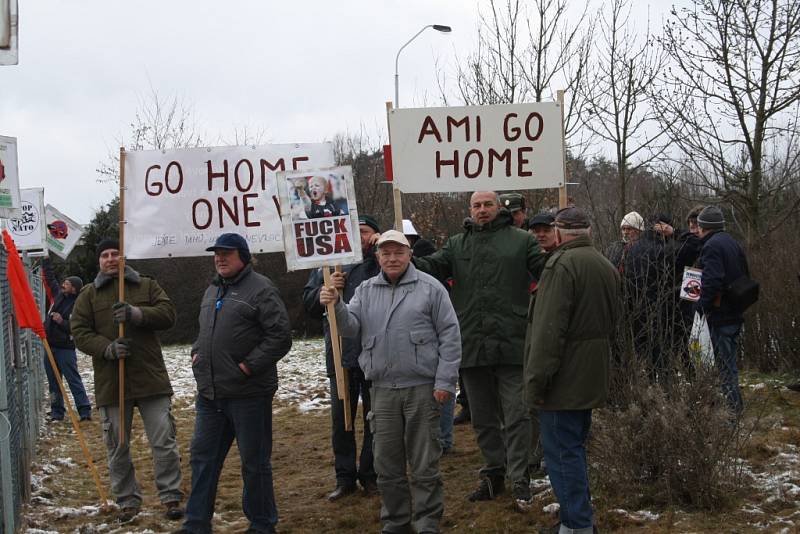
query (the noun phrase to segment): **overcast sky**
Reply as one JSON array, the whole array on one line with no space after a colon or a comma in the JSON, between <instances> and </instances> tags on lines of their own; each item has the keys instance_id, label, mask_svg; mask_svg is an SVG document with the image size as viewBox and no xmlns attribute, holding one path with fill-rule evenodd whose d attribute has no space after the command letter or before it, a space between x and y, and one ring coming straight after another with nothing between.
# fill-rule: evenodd
<instances>
[{"instance_id":1,"label":"overcast sky","mask_svg":"<svg viewBox=\"0 0 800 534\"><path fill-rule=\"evenodd\" d=\"M212 146L232 137L235 128L263 132L262 142L317 142L331 139L338 132L357 131L363 124L369 132L385 131L385 102L393 99L394 59L398 49L425 24L450 24L454 30L448 36L429 29L403 51L400 60L400 101L403 106L439 105L435 64L452 71L458 57L465 58L475 45L479 6L477 0L319 0L269 1L265 0L187 1L50 0L20 2L19 66L0 66L0 134L18 138L20 187L45 187L45 201L83 224L90 220L94 211L115 196L111 186L97 183L97 167L127 134L140 100L153 89L165 96L177 95L192 105L200 131ZM636 11L645 12L647 2L634 0Z\"/></svg>"}]
</instances>

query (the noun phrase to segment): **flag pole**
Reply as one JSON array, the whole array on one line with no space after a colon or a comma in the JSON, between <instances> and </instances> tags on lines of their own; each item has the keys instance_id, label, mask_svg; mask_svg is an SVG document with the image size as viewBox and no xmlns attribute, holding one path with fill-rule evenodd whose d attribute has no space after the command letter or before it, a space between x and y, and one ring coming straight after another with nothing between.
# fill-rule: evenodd
<instances>
[{"instance_id":1,"label":"flag pole","mask_svg":"<svg viewBox=\"0 0 800 534\"><path fill-rule=\"evenodd\" d=\"M119 244L120 250L118 274L118 301L123 302L125 298L124 279L125 272L124 237L125 215L124 217L125 193L125 157L126 153L124 147L120 147L120 179L119 202ZM118 369L118 379L119 427L119 440L120 444L125 444L126 440L126 436L125 429L126 425L125 410L125 358L117 359ZM124 337L125 325L122 321L118 326L118 338Z\"/></svg>"}]
</instances>

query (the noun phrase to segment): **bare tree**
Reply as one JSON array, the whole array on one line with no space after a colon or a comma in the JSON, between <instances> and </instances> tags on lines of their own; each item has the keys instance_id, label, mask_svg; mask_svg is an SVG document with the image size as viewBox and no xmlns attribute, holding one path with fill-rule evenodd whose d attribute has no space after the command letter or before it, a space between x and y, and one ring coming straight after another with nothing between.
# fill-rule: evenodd
<instances>
[{"instance_id":1,"label":"bare tree","mask_svg":"<svg viewBox=\"0 0 800 534\"><path fill-rule=\"evenodd\" d=\"M595 139L613 146L616 166L618 198L614 219L618 220L628 209L629 176L652 162L661 150L655 146L662 131L655 127L656 117L650 105L649 92L664 64L664 52L653 44L648 24L644 33L634 30L630 22L630 0L612 0L600 14L597 24L600 35L588 75L592 82L581 85L585 110L581 117L582 124L594 135Z\"/></svg>"},{"instance_id":2,"label":"bare tree","mask_svg":"<svg viewBox=\"0 0 800 534\"><path fill-rule=\"evenodd\" d=\"M117 144L129 150L142 150L196 147L201 146L202 140L197 128L197 121L191 106L178 96L162 97L152 86L148 94L140 97L134 120L130 125L130 131L128 139L121 137L117 138ZM100 175L99 182L119 182L119 155L117 149L111 149L106 161L100 163L96 170Z\"/></svg>"},{"instance_id":3,"label":"bare tree","mask_svg":"<svg viewBox=\"0 0 800 534\"><path fill-rule=\"evenodd\" d=\"M800 201L796 189L800 176L798 165L798 116L800 109L800 0L693 0L693 7L673 10L664 31L663 46L673 64L664 77L664 85L655 94L661 125L678 151L676 159L691 169L689 173L734 210L734 215L740 219L748 242L773 230L798 208ZM766 210L779 210L767 221L763 216Z\"/></svg>"}]
</instances>

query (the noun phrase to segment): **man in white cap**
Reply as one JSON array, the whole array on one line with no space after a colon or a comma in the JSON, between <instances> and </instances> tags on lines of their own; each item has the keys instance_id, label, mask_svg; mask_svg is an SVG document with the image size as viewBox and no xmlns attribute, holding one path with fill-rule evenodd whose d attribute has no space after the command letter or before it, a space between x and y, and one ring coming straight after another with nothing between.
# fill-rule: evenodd
<instances>
[{"instance_id":1,"label":"man in white cap","mask_svg":"<svg viewBox=\"0 0 800 534\"><path fill-rule=\"evenodd\" d=\"M320 304L334 303L341 336L360 338L362 348L359 363L367 379L372 382L372 412L369 416L373 430L375 464L382 501L381 518L383 532L408 532L429 533L438 532L444 506L443 487L438 467L441 450L438 440L440 406L454 395L461 355L461 341L458 320L445 288L434 278L417 270L411 263L411 250L407 238L399 231L391 230L382 234L377 243L381 273L361 284L348 304L341 302L335 287L324 287L320 292ZM410 466L410 482L406 472L406 464Z\"/></svg>"}]
</instances>

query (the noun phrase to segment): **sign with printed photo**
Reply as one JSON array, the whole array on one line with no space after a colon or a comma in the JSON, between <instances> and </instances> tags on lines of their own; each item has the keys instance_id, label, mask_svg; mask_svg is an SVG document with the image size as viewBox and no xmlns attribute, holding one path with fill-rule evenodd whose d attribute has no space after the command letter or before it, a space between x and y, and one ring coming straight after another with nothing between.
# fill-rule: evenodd
<instances>
[{"instance_id":1,"label":"sign with printed photo","mask_svg":"<svg viewBox=\"0 0 800 534\"><path fill-rule=\"evenodd\" d=\"M77 223L48 204L45 208L45 216L47 233L46 236L46 241L48 249L63 259L66 259L78 242L83 233L83 229L81 225Z\"/></svg>"},{"instance_id":2,"label":"sign with printed photo","mask_svg":"<svg viewBox=\"0 0 800 534\"><path fill-rule=\"evenodd\" d=\"M351 168L350 166L299 172L278 172L278 182L285 251L288 271L354 263L360 262L362 258L356 202Z\"/></svg>"},{"instance_id":3,"label":"sign with printed photo","mask_svg":"<svg viewBox=\"0 0 800 534\"><path fill-rule=\"evenodd\" d=\"M0 218L7 219L20 215L21 200L20 197L17 161L17 138L0 136Z\"/></svg>"},{"instance_id":4,"label":"sign with printed photo","mask_svg":"<svg viewBox=\"0 0 800 534\"><path fill-rule=\"evenodd\" d=\"M46 255L46 232L44 202L44 188L39 188L21 189L21 206L20 215L5 221L5 225L15 242L18 250L27 251L32 255Z\"/></svg>"},{"instance_id":5,"label":"sign with printed photo","mask_svg":"<svg viewBox=\"0 0 800 534\"><path fill-rule=\"evenodd\" d=\"M681 284L679 297L684 300L695 302L699 301L701 293L701 286L702 270L691 267L686 267L684 270L683 276Z\"/></svg>"},{"instance_id":6,"label":"sign with printed photo","mask_svg":"<svg viewBox=\"0 0 800 534\"><path fill-rule=\"evenodd\" d=\"M278 209L277 172L334 166L332 143L308 143L138 151L125 153L125 179L124 216L125 220L124 253L128 259L204 256L220 234L234 231L246 239L253 254L283 251L282 227Z\"/></svg>"},{"instance_id":7,"label":"sign with printed photo","mask_svg":"<svg viewBox=\"0 0 800 534\"><path fill-rule=\"evenodd\" d=\"M0 0L0 66L5 65L14 65L18 64L18 0Z\"/></svg>"}]
</instances>

